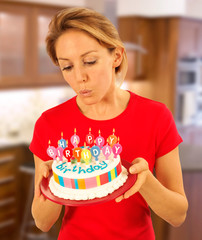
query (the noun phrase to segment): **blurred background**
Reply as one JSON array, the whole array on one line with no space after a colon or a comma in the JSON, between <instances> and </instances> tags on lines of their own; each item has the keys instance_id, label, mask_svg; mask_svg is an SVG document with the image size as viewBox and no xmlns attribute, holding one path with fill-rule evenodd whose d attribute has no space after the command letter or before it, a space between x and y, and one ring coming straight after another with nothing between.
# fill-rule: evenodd
<instances>
[{"instance_id":1,"label":"blurred background","mask_svg":"<svg viewBox=\"0 0 202 240\"><path fill-rule=\"evenodd\" d=\"M17 239L21 240L32 239L56 239L61 223L61 218L48 234L38 231L34 225L30 210L31 203L33 196L33 183L34 173L33 158L28 148L31 140L35 122L43 111L67 100L75 94L62 78L58 68L54 66L47 55L44 42L51 16L64 7L83 6L92 8L106 15L118 29L127 50L129 62L129 67L126 79L122 87L145 97L165 103L172 112L179 131L184 140L180 147L180 152L185 188L189 203L189 208L187 218L184 224L178 228L172 227L152 213L152 218L157 240L200 240L202 235L202 229L199 225L202 221L202 208L201 204L202 198L202 192L200 187L202 183L202 0L114 0L44 0L4 1L0 0L0 7L0 240L6 240Z\"/></svg>"}]
</instances>

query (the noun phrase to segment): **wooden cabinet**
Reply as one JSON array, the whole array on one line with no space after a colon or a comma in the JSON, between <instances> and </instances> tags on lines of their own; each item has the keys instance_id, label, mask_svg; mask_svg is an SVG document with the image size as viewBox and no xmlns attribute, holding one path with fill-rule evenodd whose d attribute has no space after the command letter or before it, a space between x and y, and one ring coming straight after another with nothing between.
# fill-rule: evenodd
<instances>
[{"instance_id":1,"label":"wooden cabinet","mask_svg":"<svg viewBox=\"0 0 202 240\"><path fill-rule=\"evenodd\" d=\"M19 198L19 183L20 179L19 166L24 159L23 154L23 149L19 147L17 148L11 148L4 150L0 150L0 239L7 239L5 240L15 239L14 237L16 235L20 220L19 217L21 215L20 211L19 204L22 199Z\"/></svg>"},{"instance_id":2,"label":"wooden cabinet","mask_svg":"<svg viewBox=\"0 0 202 240\"><path fill-rule=\"evenodd\" d=\"M193 58L202 57L202 21L190 19L182 19L180 20L179 29L179 58Z\"/></svg>"},{"instance_id":3,"label":"wooden cabinet","mask_svg":"<svg viewBox=\"0 0 202 240\"><path fill-rule=\"evenodd\" d=\"M60 72L59 68L52 63L45 49L45 38L48 31L48 25L51 18L59 9L55 7L45 7L25 4L5 3L0 3L0 88L28 87L32 86L55 85L63 84L65 83Z\"/></svg>"},{"instance_id":4,"label":"wooden cabinet","mask_svg":"<svg viewBox=\"0 0 202 240\"><path fill-rule=\"evenodd\" d=\"M132 79L134 83L138 83L139 90L142 85L142 93L145 88L145 82L149 89L149 93L146 94L154 100L156 100L165 103L172 112L174 113L175 108L174 103L174 99L176 80L177 57L179 24L179 18L168 18L164 17L160 18L128 17L123 17L119 19L119 28L120 36L123 41L129 41L136 44L139 44L144 47L148 52L144 55L140 55L137 51L136 56L137 61L134 67L136 73L134 79ZM139 71L138 65L142 66ZM133 91L136 91L135 87Z\"/></svg>"}]
</instances>

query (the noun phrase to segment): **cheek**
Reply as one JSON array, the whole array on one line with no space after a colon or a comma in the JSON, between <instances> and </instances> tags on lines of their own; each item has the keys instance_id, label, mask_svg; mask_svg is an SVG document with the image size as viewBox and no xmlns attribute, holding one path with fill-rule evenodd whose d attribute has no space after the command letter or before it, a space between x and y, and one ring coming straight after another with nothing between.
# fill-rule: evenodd
<instances>
[{"instance_id":1,"label":"cheek","mask_svg":"<svg viewBox=\"0 0 202 240\"><path fill-rule=\"evenodd\" d=\"M64 79L70 86L74 91L75 89L75 82L72 76L71 75L71 74L62 73Z\"/></svg>"}]
</instances>

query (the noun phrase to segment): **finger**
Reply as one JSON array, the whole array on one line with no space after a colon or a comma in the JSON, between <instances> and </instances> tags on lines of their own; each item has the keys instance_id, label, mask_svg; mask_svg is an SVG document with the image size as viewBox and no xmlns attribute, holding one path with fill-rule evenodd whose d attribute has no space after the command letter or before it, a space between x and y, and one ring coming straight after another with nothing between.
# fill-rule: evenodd
<instances>
[{"instance_id":1,"label":"finger","mask_svg":"<svg viewBox=\"0 0 202 240\"><path fill-rule=\"evenodd\" d=\"M137 160L136 158L133 162L133 164L129 169L130 173L133 174L137 174L144 171L148 169L148 162L146 160L139 158Z\"/></svg>"},{"instance_id":2,"label":"finger","mask_svg":"<svg viewBox=\"0 0 202 240\"><path fill-rule=\"evenodd\" d=\"M45 196L42 194L41 194L39 198L40 200L40 202L45 202L46 200Z\"/></svg>"},{"instance_id":3,"label":"finger","mask_svg":"<svg viewBox=\"0 0 202 240\"><path fill-rule=\"evenodd\" d=\"M42 176L43 175L46 179L49 175L51 169L52 171L52 165L53 161L51 160L52 161L48 161L44 163L41 169Z\"/></svg>"},{"instance_id":4,"label":"finger","mask_svg":"<svg viewBox=\"0 0 202 240\"><path fill-rule=\"evenodd\" d=\"M118 197L114 200L117 202L117 203L122 201L124 198L124 196L122 195Z\"/></svg>"},{"instance_id":5,"label":"finger","mask_svg":"<svg viewBox=\"0 0 202 240\"><path fill-rule=\"evenodd\" d=\"M143 175L139 175L135 183L128 191L124 193L124 198L126 199L133 195L139 191L144 182L144 178L145 179Z\"/></svg>"}]
</instances>

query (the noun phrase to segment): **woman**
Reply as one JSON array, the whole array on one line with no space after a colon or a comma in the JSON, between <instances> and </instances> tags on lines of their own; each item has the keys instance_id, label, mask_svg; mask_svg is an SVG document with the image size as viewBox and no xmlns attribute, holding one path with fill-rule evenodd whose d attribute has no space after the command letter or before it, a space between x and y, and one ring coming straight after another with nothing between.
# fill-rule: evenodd
<instances>
[{"instance_id":1,"label":"woman","mask_svg":"<svg viewBox=\"0 0 202 240\"><path fill-rule=\"evenodd\" d=\"M120 137L123 148L122 158L132 163L130 170L131 174L137 174L137 180L133 187L113 201L106 203L84 207L66 207L59 239L136 239L151 240L155 238L150 215L149 207L162 218L174 226L179 226L185 219L188 205L184 190L178 150L178 146L182 140L177 131L171 113L163 104L143 98L127 91L121 90L117 85L125 76L127 69L127 59L124 47L115 28L106 18L95 11L83 8L74 8L61 11L51 21L47 38L47 50L54 63L60 67L65 80L76 92L77 96L58 106L43 113L36 123L32 142L29 149L34 153L35 165L35 193L32 208L32 213L37 226L43 231L48 231L60 216L62 206L45 199L41 193L39 185L43 177L48 177L52 162L47 156L46 151L48 140L52 139L56 143L62 131L68 137L72 135L72 131L75 127L81 136L81 141L84 141L84 137L90 126L95 134L101 129L103 137L108 136L114 127ZM156 177L152 174L155 167Z\"/></svg>"}]
</instances>

